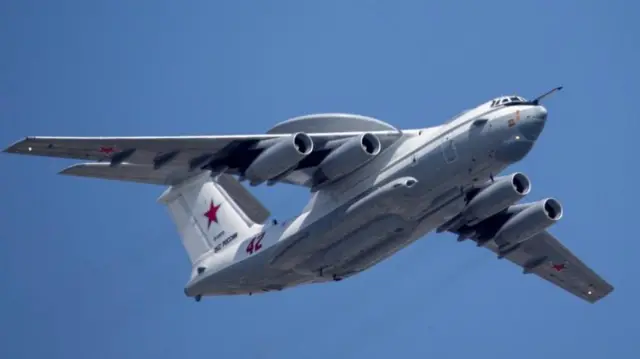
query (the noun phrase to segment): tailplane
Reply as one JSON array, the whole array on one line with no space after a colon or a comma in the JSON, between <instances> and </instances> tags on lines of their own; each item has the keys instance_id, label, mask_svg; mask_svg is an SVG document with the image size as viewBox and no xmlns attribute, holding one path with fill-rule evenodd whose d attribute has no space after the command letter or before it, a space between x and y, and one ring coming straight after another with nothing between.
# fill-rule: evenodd
<instances>
[{"instance_id":1,"label":"tailplane","mask_svg":"<svg viewBox=\"0 0 640 359\"><path fill-rule=\"evenodd\" d=\"M262 223L269 216L269 212L234 178L228 175L223 175L211 177L211 172L207 172L170 187L157 200L168 207L172 219L176 225L184 247L193 266L206 255L217 253L225 248L227 244L236 239L248 238L259 231Z\"/></svg>"}]
</instances>

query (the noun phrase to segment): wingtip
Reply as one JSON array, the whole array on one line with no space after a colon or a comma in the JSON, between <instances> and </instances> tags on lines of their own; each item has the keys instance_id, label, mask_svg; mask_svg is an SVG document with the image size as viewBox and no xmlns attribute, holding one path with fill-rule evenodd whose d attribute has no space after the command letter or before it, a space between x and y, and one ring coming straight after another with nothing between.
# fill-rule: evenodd
<instances>
[{"instance_id":1,"label":"wingtip","mask_svg":"<svg viewBox=\"0 0 640 359\"><path fill-rule=\"evenodd\" d=\"M33 154L32 151L37 150L39 142L43 139L43 137L31 136L26 136L21 139L13 143L2 151L2 152L14 154Z\"/></svg>"},{"instance_id":2,"label":"wingtip","mask_svg":"<svg viewBox=\"0 0 640 359\"><path fill-rule=\"evenodd\" d=\"M605 288L600 288L600 291L594 291L593 296L591 292L583 293L586 297L585 299L592 304L598 303L598 302L611 295L615 288L612 286L607 284Z\"/></svg>"},{"instance_id":3,"label":"wingtip","mask_svg":"<svg viewBox=\"0 0 640 359\"><path fill-rule=\"evenodd\" d=\"M19 148L20 150L21 144L22 144L28 141L31 137L23 137L23 138L17 141L16 141L9 146L5 148L2 152L7 153L20 153Z\"/></svg>"}]
</instances>

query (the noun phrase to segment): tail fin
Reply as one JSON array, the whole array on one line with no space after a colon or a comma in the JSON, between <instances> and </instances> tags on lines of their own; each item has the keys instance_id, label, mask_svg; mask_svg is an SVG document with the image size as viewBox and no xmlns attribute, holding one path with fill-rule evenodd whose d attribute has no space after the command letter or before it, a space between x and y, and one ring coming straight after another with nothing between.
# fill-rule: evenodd
<instances>
[{"instance_id":1,"label":"tail fin","mask_svg":"<svg viewBox=\"0 0 640 359\"><path fill-rule=\"evenodd\" d=\"M224 238L247 238L260 230L260 223L269 216L269 212L234 178L228 175L222 177L212 178L211 173L207 172L170 187L157 200L168 207L172 219L176 225L184 247L193 265L204 255L212 251L216 252L222 249Z\"/></svg>"}]
</instances>

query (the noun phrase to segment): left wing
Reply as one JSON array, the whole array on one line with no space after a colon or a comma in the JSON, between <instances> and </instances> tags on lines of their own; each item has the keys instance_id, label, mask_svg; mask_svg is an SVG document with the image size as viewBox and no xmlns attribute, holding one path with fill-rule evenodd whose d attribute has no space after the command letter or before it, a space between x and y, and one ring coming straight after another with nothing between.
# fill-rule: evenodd
<instances>
[{"instance_id":1,"label":"left wing","mask_svg":"<svg viewBox=\"0 0 640 359\"><path fill-rule=\"evenodd\" d=\"M591 303L595 303L613 291L613 286L607 282L586 265L549 232L545 230L535 235L527 240L515 250L503 257L523 268L523 274L533 273L559 287ZM499 256L500 252L495 243L487 242L484 246ZM475 238L470 238L477 242L480 242ZM452 232L459 234L456 230Z\"/></svg>"},{"instance_id":2,"label":"left wing","mask_svg":"<svg viewBox=\"0 0 640 359\"><path fill-rule=\"evenodd\" d=\"M242 175L258 156L278 142L292 136L292 133L271 133L258 135L202 136L138 137L28 137L11 145L5 152L19 154L96 161L92 163L77 164L62 171L61 174L155 184L171 185L207 170L232 174ZM318 133L307 134L313 142L313 150L290 170L277 179L277 181L308 187L312 187L327 182L326 178L316 176L315 169L334 150L350 139L365 134L361 131L354 132ZM401 137L403 133L396 130L385 130L368 132L379 138L382 151Z\"/></svg>"}]
</instances>

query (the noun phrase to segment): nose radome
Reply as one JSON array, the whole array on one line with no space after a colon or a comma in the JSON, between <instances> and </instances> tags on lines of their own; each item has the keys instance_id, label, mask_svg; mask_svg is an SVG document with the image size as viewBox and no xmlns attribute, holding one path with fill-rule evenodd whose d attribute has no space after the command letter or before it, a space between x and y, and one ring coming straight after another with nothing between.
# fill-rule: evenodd
<instances>
[{"instance_id":1,"label":"nose radome","mask_svg":"<svg viewBox=\"0 0 640 359\"><path fill-rule=\"evenodd\" d=\"M540 105L535 107L535 114L534 116L542 120L546 120L547 116L548 113L546 108Z\"/></svg>"},{"instance_id":2,"label":"nose radome","mask_svg":"<svg viewBox=\"0 0 640 359\"><path fill-rule=\"evenodd\" d=\"M524 119L520 121L520 126L518 126L520 131L525 138L531 141L536 141L544 128L546 122L547 116L547 110L542 106L535 106L528 111L530 111Z\"/></svg>"}]
</instances>

